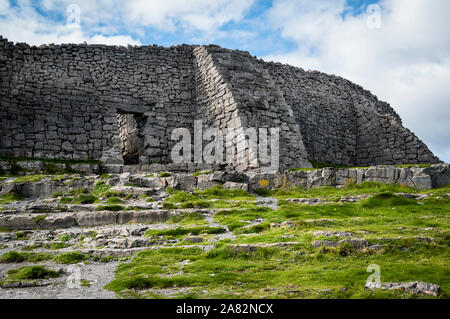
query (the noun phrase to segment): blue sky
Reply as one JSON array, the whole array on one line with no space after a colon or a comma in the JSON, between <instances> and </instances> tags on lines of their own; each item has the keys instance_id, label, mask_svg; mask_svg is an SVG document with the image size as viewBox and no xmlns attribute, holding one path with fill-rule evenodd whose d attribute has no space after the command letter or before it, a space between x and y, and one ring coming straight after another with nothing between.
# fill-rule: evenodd
<instances>
[{"instance_id":1,"label":"blue sky","mask_svg":"<svg viewBox=\"0 0 450 319\"><path fill-rule=\"evenodd\" d=\"M144 33L128 27L125 23L116 25L117 30L108 35L116 35L129 36L142 45L156 44L164 46L170 46L183 43L196 44L207 44L212 43L232 49L239 49L249 51L254 55L263 57L270 54L291 52L298 44L295 42L280 36L280 29L264 23L268 13L278 1L268 0L248 1L249 5L242 11L243 15L238 21L230 20L221 24L219 30L222 35L205 33L203 29L185 29L179 21L175 21L179 27L171 31L149 25L144 26ZM46 8L45 1L31 1L9 0L10 7L15 10L20 11L24 6L28 5L44 18L56 24L65 24L68 14L64 9L73 3L79 4L81 11L80 17L81 25L85 31L87 39L99 33L92 26L83 19L83 1L70 0L57 4L55 0L47 3L55 2L50 8ZM358 16L366 12L367 5L380 2L376 0L347 0L345 9L342 13L343 18L348 15ZM238 33L243 31L247 33L244 37L234 36L228 37L229 34ZM105 26L109 22L97 19L97 26ZM152 1L148 1L150 11Z\"/></svg>"},{"instance_id":2,"label":"blue sky","mask_svg":"<svg viewBox=\"0 0 450 319\"><path fill-rule=\"evenodd\" d=\"M169 46L183 43L196 44L214 43L227 48L245 50L264 59L287 63L307 69L313 69L342 76L362 85L383 100L389 102L403 119L403 124L412 130L444 161L450 162L450 89L450 1L445 0L264 0L98 0L0 0L0 34L12 41L32 44L53 43L101 43L123 45L143 45L154 44ZM69 6L74 4L80 9L79 24L67 24Z\"/></svg>"}]
</instances>

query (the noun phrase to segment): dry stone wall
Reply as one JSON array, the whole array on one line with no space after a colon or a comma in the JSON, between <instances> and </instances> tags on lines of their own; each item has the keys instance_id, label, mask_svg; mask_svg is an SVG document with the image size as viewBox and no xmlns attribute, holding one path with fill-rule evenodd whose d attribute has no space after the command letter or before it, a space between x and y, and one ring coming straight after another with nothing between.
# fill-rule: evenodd
<instances>
[{"instance_id":1,"label":"dry stone wall","mask_svg":"<svg viewBox=\"0 0 450 319\"><path fill-rule=\"evenodd\" d=\"M191 100L193 77L192 46L165 48L156 46L136 47L114 47L99 45L55 45L32 47L25 44L13 44L2 38L0 42L1 102L0 120L2 125L0 150L3 155L35 157L51 157L65 159L103 159L107 162L122 164L119 142L118 112L140 114L147 118L143 132L145 149L141 158L142 163L168 161L170 142L167 134L175 127L192 126L194 107Z\"/></svg>"},{"instance_id":2,"label":"dry stone wall","mask_svg":"<svg viewBox=\"0 0 450 319\"><path fill-rule=\"evenodd\" d=\"M373 95L362 87L340 77L315 71L304 71L303 69L277 63L266 63L267 67L281 89L287 102L292 108L300 128L309 159L322 162L351 165L351 166L381 164L401 164L438 163L439 159L433 155L426 145L422 142L410 131L402 126L402 122L399 116L387 103L380 101Z\"/></svg>"},{"instance_id":3,"label":"dry stone wall","mask_svg":"<svg viewBox=\"0 0 450 319\"><path fill-rule=\"evenodd\" d=\"M306 72L299 68L258 60L246 52L224 49L214 45L206 46L181 45L168 48L156 46L128 47L97 45L44 45L39 47L12 43L0 37L0 155L77 160L100 160L112 172L131 171L124 168L123 145L120 133L122 123L118 122L125 114L139 119L139 144L138 161L141 169L156 163L163 164L178 170L197 170L203 166L190 163L173 165L170 152L176 142L170 139L174 128L186 127L193 132L195 119L202 120L204 127L218 127L224 134L228 128L266 127L280 127L280 168L310 167L308 160L351 165L420 163L435 163L439 161L417 137L403 126L399 117L387 103L382 102L359 86L341 78L318 72ZM240 171L258 168L259 164L232 162L228 167ZM248 158L254 157L257 151L246 144ZM234 148L242 136L231 142Z\"/></svg>"},{"instance_id":4,"label":"dry stone wall","mask_svg":"<svg viewBox=\"0 0 450 319\"><path fill-rule=\"evenodd\" d=\"M363 95L354 94L353 99L357 114L357 153L356 164L361 165L384 164L397 164L438 163L439 160L418 137L408 129L402 126L402 122L400 118L391 107L387 103L379 101L373 96L369 94Z\"/></svg>"},{"instance_id":5,"label":"dry stone wall","mask_svg":"<svg viewBox=\"0 0 450 319\"><path fill-rule=\"evenodd\" d=\"M257 131L260 128L280 128L279 145L279 149L280 167L283 169L291 167L310 167L300 131L297 123L292 115L292 111L284 99L282 92L268 72L263 63L252 56L247 52L223 49L216 46L210 46L206 49L210 51L217 66L223 78L231 85L234 98L237 101L238 107L237 113L240 118L240 123L243 128L255 128ZM249 154L257 154L258 150L252 148ZM253 167L243 167L244 170Z\"/></svg>"},{"instance_id":6,"label":"dry stone wall","mask_svg":"<svg viewBox=\"0 0 450 319\"><path fill-rule=\"evenodd\" d=\"M355 164L356 158L356 113L348 92L341 90L331 77L319 72L305 72L304 70L287 65L268 63L267 65L282 91L287 102L292 108L296 119L299 125L308 154L308 159L320 162L351 165Z\"/></svg>"},{"instance_id":7,"label":"dry stone wall","mask_svg":"<svg viewBox=\"0 0 450 319\"><path fill-rule=\"evenodd\" d=\"M212 127L218 128L224 139L223 143L224 151L221 160L223 164L227 161L226 154L226 147L230 148L235 146L230 143L226 145L226 139L227 129L232 129L241 127L242 125L240 117L238 113L238 106L234 98L231 87L224 79L209 50L204 47L196 47L194 51L195 81L196 81L195 94L195 101L197 108L195 118L202 120L203 130ZM237 161L233 161L229 164L235 169L238 165Z\"/></svg>"}]
</instances>

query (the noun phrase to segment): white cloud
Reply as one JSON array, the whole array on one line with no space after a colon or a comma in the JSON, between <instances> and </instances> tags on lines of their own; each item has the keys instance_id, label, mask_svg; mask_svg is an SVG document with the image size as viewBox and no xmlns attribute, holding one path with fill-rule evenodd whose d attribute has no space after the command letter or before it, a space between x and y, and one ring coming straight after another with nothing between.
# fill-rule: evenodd
<instances>
[{"instance_id":1,"label":"white cloud","mask_svg":"<svg viewBox=\"0 0 450 319\"><path fill-rule=\"evenodd\" d=\"M0 15L4 14L5 13L7 12L5 11L9 9L9 1L7 0L0 0Z\"/></svg>"},{"instance_id":2,"label":"white cloud","mask_svg":"<svg viewBox=\"0 0 450 319\"><path fill-rule=\"evenodd\" d=\"M450 80L450 0L382 0L380 4L381 8L381 29L368 29L367 24L368 14L364 13L358 16L346 15L343 19L343 12L347 9L344 1L332 1L278 0L268 14L268 19L275 28L279 28L282 37L294 41L298 48L285 54L268 56L267 59L283 62L309 69L316 69L326 72L340 75L362 85L384 100L390 103L403 119L404 124L417 134L441 159L450 162L450 106L450 91L448 87Z\"/></svg>"},{"instance_id":3,"label":"white cloud","mask_svg":"<svg viewBox=\"0 0 450 319\"><path fill-rule=\"evenodd\" d=\"M217 0L213 1L207 0L192 0L188 1L182 0L155 0L151 1L141 0L127 1L124 7L128 20L146 26L151 26L166 30L174 30L179 23L185 29L191 29L191 28L205 32L214 32L221 26L228 22L240 20L243 16L244 12L250 8L254 0Z\"/></svg>"},{"instance_id":4,"label":"white cloud","mask_svg":"<svg viewBox=\"0 0 450 319\"><path fill-rule=\"evenodd\" d=\"M13 41L35 44L49 43L86 42L91 43L99 41L109 44L140 44L139 40L134 39L128 35L118 35L120 29L130 31L144 38L148 27L160 32L175 31L187 34L196 39L214 41L221 33L219 29L226 23L239 21L252 4L253 0L189 0L131 0L127 1L117 0L41 0L40 7L44 10L64 17L63 21L57 22L41 15L33 8L28 0L18 0L19 6L12 8L6 0L0 0L0 13L4 11L5 17L0 17L0 29L2 35ZM80 20L82 29L73 29L67 28L65 20L70 13L66 12L69 6L76 4L80 10Z\"/></svg>"},{"instance_id":5,"label":"white cloud","mask_svg":"<svg viewBox=\"0 0 450 319\"><path fill-rule=\"evenodd\" d=\"M24 42L30 44L37 45L45 43L102 43L114 45L140 45L141 41L133 39L130 35L105 35L100 32L86 32L79 26L75 25L69 26L65 21L58 23L47 19L41 15L25 0L19 1L19 7L3 7L1 3L5 0L0 0L0 8L6 8L0 13L5 16L0 18L0 25L1 35L11 41L18 42ZM44 1L45 6L52 7L52 0Z\"/></svg>"},{"instance_id":6,"label":"white cloud","mask_svg":"<svg viewBox=\"0 0 450 319\"><path fill-rule=\"evenodd\" d=\"M64 12L69 5L76 4L81 8L81 23L90 30L96 30L104 32L113 31L119 26L132 30L150 27L162 31L180 31L184 33L199 32L209 35L214 34L224 24L242 19L244 14L251 6L254 0L181 0L100 0L96 1L88 0L43 0L42 5L45 9L51 11Z\"/></svg>"}]
</instances>

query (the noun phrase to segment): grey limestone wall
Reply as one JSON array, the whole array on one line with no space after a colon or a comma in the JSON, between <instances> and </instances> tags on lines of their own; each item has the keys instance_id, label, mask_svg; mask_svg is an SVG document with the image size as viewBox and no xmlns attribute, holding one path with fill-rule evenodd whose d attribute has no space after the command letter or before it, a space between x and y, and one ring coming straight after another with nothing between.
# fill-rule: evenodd
<instances>
[{"instance_id":1,"label":"grey limestone wall","mask_svg":"<svg viewBox=\"0 0 450 319\"><path fill-rule=\"evenodd\" d=\"M205 46L180 45L168 48L156 46L128 47L97 45L44 45L39 47L12 43L0 37L0 155L78 160L99 159L114 171L122 171L124 163L118 113L139 118L139 165L148 165L155 163L167 164L172 162L170 152L176 141L170 140L173 128L186 127L192 131L195 119L202 119L204 127L218 127L224 134L227 128L280 127L280 165L282 169L293 167L310 167L308 160L353 165L418 163L435 163L439 161L414 134L402 126L401 120L391 107L357 85L339 77L317 72L306 72L300 68L262 61L245 52L225 49L213 45ZM258 163L242 164L233 161L229 167L241 171L260 167ZM249 159L254 157L257 151L246 144ZM240 135L232 142L233 147L244 138ZM197 169L198 165L183 165L187 169Z\"/></svg>"},{"instance_id":2,"label":"grey limestone wall","mask_svg":"<svg viewBox=\"0 0 450 319\"><path fill-rule=\"evenodd\" d=\"M273 79L266 68L264 63L252 56L247 52L223 49L216 46L207 46L221 75L232 88L232 94L238 106L237 112L240 118L240 123L243 128L268 128L280 128L279 147L280 168L285 169L291 167L310 167L298 124L293 116L291 109L284 99L282 92ZM256 156L257 151L249 145L250 155ZM259 163L255 167L264 166ZM250 166L242 169L254 168Z\"/></svg>"},{"instance_id":3,"label":"grey limestone wall","mask_svg":"<svg viewBox=\"0 0 450 319\"><path fill-rule=\"evenodd\" d=\"M103 159L112 163L121 164L119 128L117 121L117 112L137 113L146 117L144 135L145 150L142 155L142 163L168 161L170 143L169 139L171 130L175 127L192 126L192 115L196 107L192 102L193 76L192 46L165 48L156 46L136 47L115 47L99 45L54 45L31 47L25 44L13 44L4 39L0 39L0 85L1 107L0 111L1 135L0 154L5 155L70 159Z\"/></svg>"},{"instance_id":4,"label":"grey limestone wall","mask_svg":"<svg viewBox=\"0 0 450 319\"><path fill-rule=\"evenodd\" d=\"M324 74L319 72L305 72L304 70L287 65L267 63L268 68L282 90L287 103L292 107L296 120L299 124L308 154L308 159L323 162L351 165L355 164L356 158L356 113L348 92L340 90L338 85Z\"/></svg>"},{"instance_id":5,"label":"grey limestone wall","mask_svg":"<svg viewBox=\"0 0 450 319\"><path fill-rule=\"evenodd\" d=\"M224 148L224 155L221 160L225 163L227 160L225 152L226 152L226 147L230 148L235 146L231 144L225 144L226 140L227 128L231 129L241 127L241 120L238 111L238 106L233 95L231 86L226 82L212 56L211 52L206 47L200 46L194 49L195 85L195 102L197 107L195 117L202 120L203 129L214 127L218 129L224 138L223 144ZM234 168L239 164L234 161L229 164ZM209 141L205 141L207 144Z\"/></svg>"},{"instance_id":6,"label":"grey limestone wall","mask_svg":"<svg viewBox=\"0 0 450 319\"><path fill-rule=\"evenodd\" d=\"M300 128L308 155L308 159L322 162L351 165L396 164L436 163L441 161L410 131L402 126L401 120L397 113L387 103L380 101L373 95L362 87L340 77L315 71L304 71L303 69L277 63L266 63L267 67L283 92L286 101L292 108Z\"/></svg>"},{"instance_id":7,"label":"grey limestone wall","mask_svg":"<svg viewBox=\"0 0 450 319\"><path fill-rule=\"evenodd\" d=\"M356 164L361 165L386 164L406 164L429 163L436 163L441 162L416 135L402 125L402 121L398 115L387 103L380 101L375 97L366 91L366 95L360 94L353 95L353 99L357 114L357 155Z\"/></svg>"}]
</instances>

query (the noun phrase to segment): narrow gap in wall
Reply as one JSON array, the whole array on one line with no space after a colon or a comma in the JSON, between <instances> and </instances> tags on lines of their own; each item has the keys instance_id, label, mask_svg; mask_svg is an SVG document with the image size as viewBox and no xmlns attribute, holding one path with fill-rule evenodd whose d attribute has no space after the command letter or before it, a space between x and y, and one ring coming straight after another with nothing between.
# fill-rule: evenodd
<instances>
[{"instance_id":1,"label":"narrow gap in wall","mask_svg":"<svg viewBox=\"0 0 450 319\"><path fill-rule=\"evenodd\" d=\"M124 161L124 165L134 165L139 164L139 156L143 153L144 144L142 130L145 120L144 114L138 113L129 113L118 111L117 117L118 121L120 142L120 147Z\"/></svg>"}]
</instances>

